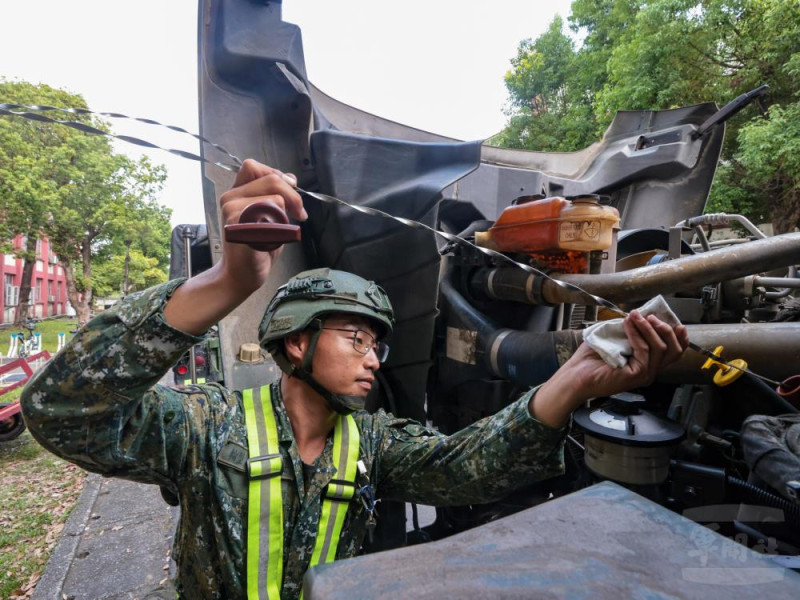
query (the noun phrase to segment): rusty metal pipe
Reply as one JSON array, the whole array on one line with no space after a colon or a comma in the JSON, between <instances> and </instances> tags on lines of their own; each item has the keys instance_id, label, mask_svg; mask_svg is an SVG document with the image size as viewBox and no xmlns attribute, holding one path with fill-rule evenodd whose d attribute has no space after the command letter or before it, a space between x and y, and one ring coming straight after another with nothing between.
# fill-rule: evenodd
<instances>
[{"instance_id":1,"label":"rusty metal pipe","mask_svg":"<svg viewBox=\"0 0 800 600\"><path fill-rule=\"evenodd\" d=\"M599 275L565 274L555 274L554 278L574 284L591 293L615 302L628 302L649 299L659 294L694 290L706 284L729 280L796 264L800 259L800 233L789 233L730 247L718 249L653 265L616 273ZM544 280L542 287L542 295L549 304L563 303L586 304L588 300L579 293L559 287L551 281Z\"/></svg>"},{"instance_id":2,"label":"rusty metal pipe","mask_svg":"<svg viewBox=\"0 0 800 600\"><path fill-rule=\"evenodd\" d=\"M727 360L742 358L748 363L748 367L751 371L777 381L782 381L791 376L800 374L800 322L780 322L778 323L751 323L687 325L690 340L702 347L713 350L717 346L722 345L724 349L723 357ZM669 383L710 383L714 371L700 370L706 358L697 352L688 349L678 361L663 371L658 377L658 381Z\"/></svg>"},{"instance_id":3,"label":"rusty metal pipe","mask_svg":"<svg viewBox=\"0 0 800 600\"><path fill-rule=\"evenodd\" d=\"M757 287L796 288L800 288L800 278L771 277L761 276L755 276L753 279L753 285Z\"/></svg>"}]
</instances>

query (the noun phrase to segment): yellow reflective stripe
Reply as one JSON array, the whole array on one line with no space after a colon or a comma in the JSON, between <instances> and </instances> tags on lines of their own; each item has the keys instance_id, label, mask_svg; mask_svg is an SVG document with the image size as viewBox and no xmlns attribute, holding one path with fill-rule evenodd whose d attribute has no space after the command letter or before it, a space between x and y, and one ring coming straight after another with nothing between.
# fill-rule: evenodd
<instances>
[{"instance_id":1,"label":"yellow reflective stripe","mask_svg":"<svg viewBox=\"0 0 800 600\"><path fill-rule=\"evenodd\" d=\"M197 378L197 384L204 384L206 383L206 379L201 377L202 378ZM190 379L185 379L183 384L187 386L192 384L192 380Z\"/></svg>"},{"instance_id":2,"label":"yellow reflective stripe","mask_svg":"<svg viewBox=\"0 0 800 600\"><path fill-rule=\"evenodd\" d=\"M325 549L328 532L328 524L331 523L331 511L339 508L337 503L333 503L324 499L322 501L320 521L318 525L316 540L310 563L308 568L315 566L320 563L330 562L327 560L320 560L322 552ZM330 544L327 544L328 548L330 548ZM326 556L327 559L327 551Z\"/></svg>"},{"instance_id":3,"label":"yellow reflective stripe","mask_svg":"<svg viewBox=\"0 0 800 600\"><path fill-rule=\"evenodd\" d=\"M280 472L282 467L275 414L271 402L269 385L256 390L246 390L242 392L249 452L248 473L250 478L247 523L247 600L280 600L283 570L283 509ZM309 567L335 560L338 545L349 504L355 493L355 486L333 481L321 501L321 515ZM338 418L334 430L332 462L335 468L336 479L354 484L356 478L360 436L355 420L351 415Z\"/></svg>"},{"instance_id":4,"label":"yellow reflective stripe","mask_svg":"<svg viewBox=\"0 0 800 600\"><path fill-rule=\"evenodd\" d=\"M343 500L351 500L355 494L355 487L333 482L331 482L328 487L327 495Z\"/></svg>"},{"instance_id":5,"label":"yellow reflective stripe","mask_svg":"<svg viewBox=\"0 0 800 600\"><path fill-rule=\"evenodd\" d=\"M259 481L251 481L249 485L248 502L248 514L247 523L248 527L247 546L247 595L249 600L255 600L259 598L257 573L258 569L259 549L259 535L252 535L260 527L260 504L261 486ZM253 404L253 390L249 389L242 392L248 443L249 455L258 456L259 439L255 416L255 410Z\"/></svg>"},{"instance_id":6,"label":"yellow reflective stripe","mask_svg":"<svg viewBox=\"0 0 800 600\"><path fill-rule=\"evenodd\" d=\"M309 567L334 561L344 521L349 505L349 500L353 497L354 487L331 482L331 495L338 495L343 500L334 500L324 496L322 500L321 515L314 547ZM354 482L356 476L359 446L359 431L352 414L338 418L334 429L333 460L336 471L336 479Z\"/></svg>"},{"instance_id":7,"label":"yellow reflective stripe","mask_svg":"<svg viewBox=\"0 0 800 600\"><path fill-rule=\"evenodd\" d=\"M279 600L282 581L283 555L283 512L280 476L258 479L252 479L266 473L273 474L280 472L281 461L270 458L249 463L250 482L248 499L247 572L247 600ZM250 458L279 455L277 427L268 385L256 390L246 390L242 392Z\"/></svg>"},{"instance_id":8,"label":"yellow reflective stripe","mask_svg":"<svg viewBox=\"0 0 800 600\"><path fill-rule=\"evenodd\" d=\"M283 565L283 506L281 488L281 477L278 475L262 481L262 485L268 485L270 498L268 507L269 511L269 531L266 548L262 545L262 554L266 551L268 558L266 568L268 600L279 600L282 585ZM272 405L269 385L262 388L264 414L267 427L268 439L268 454L279 454L280 450L275 415Z\"/></svg>"},{"instance_id":9,"label":"yellow reflective stripe","mask_svg":"<svg viewBox=\"0 0 800 600\"><path fill-rule=\"evenodd\" d=\"M352 415L346 415L349 427L348 444L343 478L347 481L354 482L356 478L359 447L359 433L358 428ZM329 504L334 504L338 506L335 517L335 522L333 528L331 547L326 558L325 562L331 562L335 560L336 552L347 510L349 506L349 502L333 502L327 499L325 502ZM340 486L343 488L348 488L349 501L353 496L355 491L355 486ZM337 472L341 472L337 466Z\"/></svg>"}]
</instances>

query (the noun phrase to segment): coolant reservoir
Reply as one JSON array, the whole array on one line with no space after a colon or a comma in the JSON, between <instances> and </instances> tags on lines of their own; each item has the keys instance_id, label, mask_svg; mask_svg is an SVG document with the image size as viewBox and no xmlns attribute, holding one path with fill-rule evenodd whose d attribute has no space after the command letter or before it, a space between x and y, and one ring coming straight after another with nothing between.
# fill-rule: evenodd
<instances>
[{"instance_id":1,"label":"coolant reservoir","mask_svg":"<svg viewBox=\"0 0 800 600\"><path fill-rule=\"evenodd\" d=\"M492 227L487 232L475 232L477 245L503 252L531 252L571 250L584 252L610 249L613 238L613 230L619 221L619 213L614 207L600 205L598 195L574 197L571 201L561 197L552 197L507 207Z\"/></svg>"}]
</instances>

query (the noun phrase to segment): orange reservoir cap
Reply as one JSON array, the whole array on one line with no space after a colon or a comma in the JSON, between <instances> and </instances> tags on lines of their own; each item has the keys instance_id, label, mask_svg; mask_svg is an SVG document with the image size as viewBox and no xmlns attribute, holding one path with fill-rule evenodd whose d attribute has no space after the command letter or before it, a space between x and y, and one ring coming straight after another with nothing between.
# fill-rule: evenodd
<instances>
[{"instance_id":1,"label":"orange reservoir cap","mask_svg":"<svg viewBox=\"0 0 800 600\"><path fill-rule=\"evenodd\" d=\"M571 200L561 197L553 197L521 203L507 207L489 230L485 232L476 232L476 245L503 252L533 252L567 250L581 251L606 250L612 246L613 231L619 222L619 214L616 208L601 205L597 196L577 196Z\"/></svg>"}]
</instances>

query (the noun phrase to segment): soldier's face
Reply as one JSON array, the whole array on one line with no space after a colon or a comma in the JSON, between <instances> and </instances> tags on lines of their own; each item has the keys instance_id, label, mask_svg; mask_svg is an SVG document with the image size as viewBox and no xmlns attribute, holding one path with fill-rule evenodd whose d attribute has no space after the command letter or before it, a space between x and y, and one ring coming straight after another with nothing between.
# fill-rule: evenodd
<instances>
[{"instance_id":1,"label":"soldier's face","mask_svg":"<svg viewBox=\"0 0 800 600\"><path fill-rule=\"evenodd\" d=\"M367 319L348 315L336 315L325 319L314 356L312 370L314 378L332 393L362 396L366 396L375 381L374 373L380 366L375 350L371 349L365 355L358 352L354 346L354 335L360 330L377 340L378 333Z\"/></svg>"}]
</instances>

